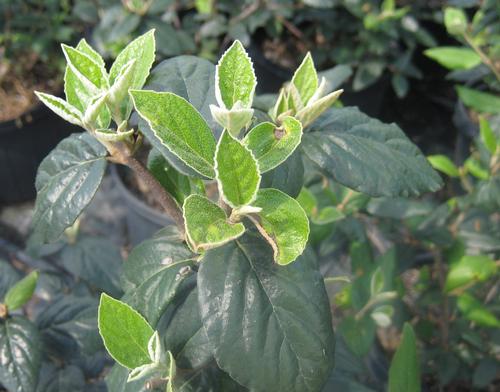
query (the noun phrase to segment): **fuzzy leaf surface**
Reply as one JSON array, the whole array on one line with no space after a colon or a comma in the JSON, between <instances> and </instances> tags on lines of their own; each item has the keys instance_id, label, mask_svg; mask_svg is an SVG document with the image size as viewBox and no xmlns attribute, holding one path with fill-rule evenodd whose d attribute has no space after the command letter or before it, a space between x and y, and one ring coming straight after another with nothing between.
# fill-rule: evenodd
<instances>
[{"instance_id":1,"label":"fuzzy leaf surface","mask_svg":"<svg viewBox=\"0 0 500 392\"><path fill-rule=\"evenodd\" d=\"M243 142L253 153L254 157L258 160L260 172L264 173L278 166L288 158L299 145L302 137L302 126L300 122L291 117L287 117L283 120L282 127L278 128L273 123L267 122L262 123L253 128L245 137Z\"/></svg>"},{"instance_id":2,"label":"fuzzy leaf surface","mask_svg":"<svg viewBox=\"0 0 500 392\"><path fill-rule=\"evenodd\" d=\"M222 245L244 234L245 228L242 223L231 224L228 219L224 210L204 196L196 195L191 195L185 200L183 208L186 229L186 233L193 249L196 252L204 251L211 248Z\"/></svg>"},{"instance_id":3,"label":"fuzzy leaf surface","mask_svg":"<svg viewBox=\"0 0 500 392\"><path fill-rule=\"evenodd\" d=\"M278 264L283 265L289 264L302 254L306 246L309 234L309 222L305 212L297 201L281 191L274 189L262 189L258 191L257 197L253 205L263 209L257 214L260 219L260 225L270 239L271 244L274 250L274 259Z\"/></svg>"},{"instance_id":4,"label":"fuzzy leaf surface","mask_svg":"<svg viewBox=\"0 0 500 392\"><path fill-rule=\"evenodd\" d=\"M205 120L191 104L183 98L173 93L161 93L150 91L131 90L131 93L135 107L141 117L147 121L156 138L187 165L203 176L210 178L215 178L213 163L216 145L213 135Z\"/></svg>"},{"instance_id":5,"label":"fuzzy leaf surface","mask_svg":"<svg viewBox=\"0 0 500 392\"><path fill-rule=\"evenodd\" d=\"M98 319L99 331L106 347L111 356L120 364L131 369L147 364L151 362L148 352L148 343L154 331L145 319L135 310L128 305L105 294L102 294L99 308Z\"/></svg>"},{"instance_id":6,"label":"fuzzy leaf surface","mask_svg":"<svg viewBox=\"0 0 500 392\"><path fill-rule=\"evenodd\" d=\"M251 151L238 140L234 138L226 131L224 131L218 143L215 157L216 163L216 174L219 190L225 201L233 208L246 205L252 202L255 198L260 182L260 176L258 164Z\"/></svg>"}]
</instances>

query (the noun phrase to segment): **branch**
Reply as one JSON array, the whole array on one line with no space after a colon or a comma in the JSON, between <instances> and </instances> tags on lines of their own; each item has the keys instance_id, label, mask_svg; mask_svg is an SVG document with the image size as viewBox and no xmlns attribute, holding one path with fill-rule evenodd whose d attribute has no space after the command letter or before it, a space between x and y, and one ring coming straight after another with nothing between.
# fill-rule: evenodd
<instances>
[{"instance_id":1,"label":"branch","mask_svg":"<svg viewBox=\"0 0 500 392\"><path fill-rule=\"evenodd\" d=\"M181 210L174 199L140 161L131 156L124 156L122 162L122 163L132 169L138 176L148 187L158 202L169 216L174 221L180 232L184 236L185 232L183 215Z\"/></svg>"}]
</instances>

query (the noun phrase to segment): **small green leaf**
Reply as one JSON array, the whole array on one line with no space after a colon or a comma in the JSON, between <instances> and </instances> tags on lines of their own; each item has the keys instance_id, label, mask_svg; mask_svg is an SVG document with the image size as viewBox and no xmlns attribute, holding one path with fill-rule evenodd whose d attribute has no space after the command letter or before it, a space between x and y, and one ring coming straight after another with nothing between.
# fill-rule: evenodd
<instances>
[{"instance_id":1,"label":"small green leaf","mask_svg":"<svg viewBox=\"0 0 500 392\"><path fill-rule=\"evenodd\" d=\"M216 176L220 193L224 199L231 207L235 208L249 204L255 199L261 179L257 162L253 156L251 151L239 141L231 136L227 131L224 131L218 143L215 155L215 166Z\"/></svg>"},{"instance_id":2,"label":"small green leaf","mask_svg":"<svg viewBox=\"0 0 500 392\"><path fill-rule=\"evenodd\" d=\"M132 60L135 60L133 81L130 85L130 88L137 89L142 88L149 74L150 69L155 59L155 48L154 29L153 29L135 39L122 50L111 67L109 78L111 84L113 84L118 77L124 66Z\"/></svg>"},{"instance_id":3,"label":"small green leaf","mask_svg":"<svg viewBox=\"0 0 500 392\"><path fill-rule=\"evenodd\" d=\"M148 351L148 344L154 332L146 320L136 311L128 305L105 294L102 294L99 306L98 317L98 325L100 334L104 342L106 348L110 355L120 364L131 369L147 364L151 362Z\"/></svg>"},{"instance_id":4,"label":"small green leaf","mask_svg":"<svg viewBox=\"0 0 500 392\"><path fill-rule=\"evenodd\" d=\"M460 35L466 32L468 22L467 21L467 17L465 13L462 9L451 7L446 7L444 13L444 22L447 30L449 34L454 35Z\"/></svg>"},{"instance_id":5,"label":"small green leaf","mask_svg":"<svg viewBox=\"0 0 500 392\"><path fill-rule=\"evenodd\" d=\"M185 199L183 207L186 233L191 246L195 252L204 251L224 244L240 236L245 232L245 226L241 223L231 224L228 219L224 210L203 196L197 195L191 195Z\"/></svg>"},{"instance_id":6,"label":"small green leaf","mask_svg":"<svg viewBox=\"0 0 500 392\"><path fill-rule=\"evenodd\" d=\"M358 320L351 316L343 318L338 327L338 331L345 340L348 346L352 351L355 354L359 357L364 357L368 352L372 346L376 331L376 326L373 320L369 317L365 317Z\"/></svg>"},{"instance_id":7,"label":"small green leaf","mask_svg":"<svg viewBox=\"0 0 500 392\"><path fill-rule=\"evenodd\" d=\"M38 271L33 271L28 275L18 282L12 287L7 291L4 302L10 312L22 307L25 303L29 301L34 293L39 275Z\"/></svg>"},{"instance_id":8,"label":"small green leaf","mask_svg":"<svg viewBox=\"0 0 500 392\"><path fill-rule=\"evenodd\" d=\"M480 128L480 132L481 138L484 144L488 150L492 155L495 154L497 147L497 140L495 135L487 119L483 117L479 117Z\"/></svg>"},{"instance_id":9,"label":"small green leaf","mask_svg":"<svg viewBox=\"0 0 500 392\"><path fill-rule=\"evenodd\" d=\"M103 67L99 64L89 55L79 50L63 44L62 46L63 52L70 68L71 68L75 75L90 92L96 94L109 87L108 77Z\"/></svg>"},{"instance_id":10,"label":"small green leaf","mask_svg":"<svg viewBox=\"0 0 500 392\"><path fill-rule=\"evenodd\" d=\"M318 78L314 63L310 52L308 52L301 64L297 69L294 74L291 82L297 89L300 95L301 100L304 105L307 105L309 99L313 96L316 91L318 87Z\"/></svg>"},{"instance_id":11,"label":"small green leaf","mask_svg":"<svg viewBox=\"0 0 500 392\"><path fill-rule=\"evenodd\" d=\"M462 100L465 105L479 112L483 113L500 114L500 98L495 95L477 90L462 86L455 86L460 99Z\"/></svg>"},{"instance_id":12,"label":"small green leaf","mask_svg":"<svg viewBox=\"0 0 500 392\"><path fill-rule=\"evenodd\" d=\"M458 297L457 303L458 307L465 317L470 320L481 326L497 328L500 328L500 320L489 310L479 301L469 294L465 293Z\"/></svg>"},{"instance_id":13,"label":"small green leaf","mask_svg":"<svg viewBox=\"0 0 500 392\"><path fill-rule=\"evenodd\" d=\"M128 97L128 90L133 87L135 72L135 66L136 60L133 59L126 63L118 74L107 95L107 103L111 109L116 123L120 123L128 118L132 109L131 103Z\"/></svg>"},{"instance_id":14,"label":"small green leaf","mask_svg":"<svg viewBox=\"0 0 500 392\"><path fill-rule=\"evenodd\" d=\"M252 62L240 41L236 40L227 51L223 54L218 63L216 69L216 98L218 103L221 108L231 109L237 102L241 102L243 108L250 108L253 100L256 84L256 79Z\"/></svg>"},{"instance_id":15,"label":"small green leaf","mask_svg":"<svg viewBox=\"0 0 500 392\"><path fill-rule=\"evenodd\" d=\"M62 99L49 94L46 94L41 92L35 91L35 93L40 100L49 108L65 120L75 125L82 126L82 113L76 108L67 102Z\"/></svg>"},{"instance_id":16,"label":"small green leaf","mask_svg":"<svg viewBox=\"0 0 500 392\"><path fill-rule=\"evenodd\" d=\"M452 291L460 287L462 287L471 283L485 281L497 273L497 267L495 261L484 255L465 255L456 263L451 265L445 283L445 291L448 292Z\"/></svg>"},{"instance_id":17,"label":"small green leaf","mask_svg":"<svg viewBox=\"0 0 500 392\"><path fill-rule=\"evenodd\" d=\"M392 360L389 372L389 392L399 392L403 391L408 392L421 392L420 366L417 351L415 334L410 324L406 323L403 329L403 335L402 340Z\"/></svg>"},{"instance_id":18,"label":"small green leaf","mask_svg":"<svg viewBox=\"0 0 500 392\"><path fill-rule=\"evenodd\" d=\"M305 212L297 201L281 191L274 189L262 189L257 192L257 197L253 205L262 209L258 214L260 221L257 226L263 235L273 248L275 261L281 265L289 264L302 254L306 246L309 234L309 222Z\"/></svg>"},{"instance_id":19,"label":"small green leaf","mask_svg":"<svg viewBox=\"0 0 500 392\"><path fill-rule=\"evenodd\" d=\"M282 127L277 127L274 123L266 122L260 124L255 127L247 134L243 140L243 144L247 146L252 152L255 158L258 160L260 172L264 173L274 168L282 163L290 156L300 143L302 135L302 127L301 123L292 117L287 117L283 120Z\"/></svg>"},{"instance_id":20,"label":"small green leaf","mask_svg":"<svg viewBox=\"0 0 500 392\"><path fill-rule=\"evenodd\" d=\"M242 129L247 127L247 125L251 122L253 115L254 111L253 109L239 108L240 105L238 104L230 110L213 105L210 105L210 109L212 116L216 122L229 131L229 133L235 137L238 137Z\"/></svg>"},{"instance_id":21,"label":"small green leaf","mask_svg":"<svg viewBox=\"0 0 500 392\"><path fill-rule=\"evenodd\" d=\"M443 66L450 70L464 70L473 68L480 64L481 64L481 58L471 49L464 47L438 47L436 48L431 48L424 51L424 54L428 57L436 61Z\"/></svg>"},{"instance_id":22,"label":"small green leaf","mask_svg":"<svg viewBox=\"0 0 500 392\"><path fill-rule=\"evenodd\" d=\"M487 180L490 176L489 171L486 169L482 167L481 163L472 157L470 157L465 161L464 166L470 174L471 174L475 177L482 180Z\"/></svg>"},{"instance_id":23,"label":"small green leaf","mask_svg":"<svg viewBox=\"0 0 500 392\"><path fill-rule=\"evenodd\" d=\"M296 117L305 127L311 124L324 112L332 106L335 101L337 101L338 97L342 94L343 90L337 90L325 96L313 101L314 97L309 104L305 107L297 112Z\"/></svg>"},{"instance_id":24,"label":"small green leaf","mask_svg":"<svg viewBox=\"0 0 500 392\"><path fill-rule=\"evenodd\" d=\"M90 46L85 39L81 39L78 44L76 48L76 49L92 58L98 65L104 69L105 67L105 63L101 55Z\"/></svg>"},{"instance_id":25,"label":"small green leaf","mask_svg":"<svg viewBox=\"0 0 500 392\"><path fill-rule=\"evenodd\" d=\"M444 155L434 155L426 157L434 169L438 170L451 177L459 177L459 171L457 167L451 160L451 159Z\"/></svg>"},{"instance_id":26,"label":"small green leaf","mask_svg":"<svg viewBox=\"0 0 500 392\"><path fill-rule=\"evenodd\" d=\"M214 178L215 174L213 166L216 144L212 133L206 122L197 110L185 99L173 93L135 90L131 90L130 93L137 111L142 118L147 121L156 138L187 165L205 177Z\"/></svg>"}]
</instances>

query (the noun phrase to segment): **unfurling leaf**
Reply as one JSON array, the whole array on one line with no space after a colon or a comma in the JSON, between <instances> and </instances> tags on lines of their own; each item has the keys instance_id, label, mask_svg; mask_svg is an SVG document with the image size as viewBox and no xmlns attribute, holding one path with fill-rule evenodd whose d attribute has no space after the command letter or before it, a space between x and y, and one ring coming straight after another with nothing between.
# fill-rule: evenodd
<instances>
[{"instance_id":1,"label":"unfurling leaf","mask_svg":"<svg viewBox=\"0 0 500 392\"><path fill-rule=\"evenodd\" d=\"M75 125L82 126L82 113L76 108L67 102L62 99L49 94L46 94L41 92L35 91L35 93L40 100L49 108L65 120Z\"/></svg>"},{"instance_id":2,"label":"unfurling leaf","mask_svg":"<svg viewBox=\"0 0 500 392\"><path fill-rule=\"evenodd\" d=\"M242 129L246 128L251 121L253 116L254 111L253 109L239 108L237 107L230 110L213 105L210 105L210 110L213 117L216 122L229 131L229 133L235 137L238 137Z\"/></svg>"},{"instance_id":3,"label":"unfurling leaf","mask_svg":"<svg viewBox=\"0 0 500 392\"><path fill-rule=\"evenodd\" d=\"M102 294L99 306L98 319L98 323L99 331L108 352L116 361L127 368L132 369L151 363L151 361L148 350L148 344L154 332L146 320L135 310L128 305L105 294Z\"/></svg>"},{"instance_id":4,"label":"unfurling leaf","mask_svg":"<svg viewBox=\"0 0 500 392\"><path fill-rule=\"evenodd\" d=\"M309 234L309 222L305 212L297 201L281 191L274 189L262 189L257 192L257 197L253 205L262 209L257 215L260 219L257 226L263 235L273 248L275 261L281 265L289 264L302 254L306 246Z\"/></svg>"},{"instance_id":5,"label":"unfurling leaf","mask_svg":"<svg viewBox=\"0 0 500 392\"><path fill-rule=\"evenodd\" d=\"M300 143L302 136L302 127L301 123L292 117L286 117L279 128L274 123L267 122L261 123L255 127L247 134L243 140L243 144L247 146L252 152L255 158L258 160L260 172L264 173L274 168L282 163L290 156Z\"/></svg>"},{"instance_id":6,"label":"unfurling leaf","mask_svg":"<svg viewBox=\"0 0 500 392\"><path fill-rule=\"evenodd\" d=\"M233 224L229 222L224 210L209 200L205 197L198 195L192 195L186 198L183 208L186 232L189 242L195 252L204 251L224 244L240 236L245 232L245 226L241 223L237 223Z\"/></svg>"},{"instance_id":7,"label":"unfurling leaf","mask_svg":"<svg viewBox=\"0 0 500 392\"><path fill-rule=\"evenodd\" d=\"M130 91L136 109L140 116L148 123L156 138L187 165L203 176L214 179L215 175L213 165L216 146L214 137L207 123L196 109L185 99L173 93L135 90Z\"/></svg>"},{"instance_id":8,"label":"unfurling leaf","mask_svg":"<svg viewBox=\"0 0 500 392\"><path fill-rule=\"evenodd\" d=\"M255 199L261 178L257 162L253 156L251 151L239 141L231 136L227 131L224 131L218 143L215 158L216 165L215 166L216 176L220 194L229 205L234 208L250 204Z\"/></svg>"}]
</instances>

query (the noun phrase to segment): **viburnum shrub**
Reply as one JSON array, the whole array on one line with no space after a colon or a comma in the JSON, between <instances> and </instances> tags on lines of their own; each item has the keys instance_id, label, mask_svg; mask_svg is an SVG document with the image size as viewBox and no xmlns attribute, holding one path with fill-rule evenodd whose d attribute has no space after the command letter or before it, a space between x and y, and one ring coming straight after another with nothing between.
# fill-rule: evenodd
<instances>
[{"instance_id":1,"label":"viburnum shrub","mask_svg":"<svg viewBox=\"0 0 500 392\"><path fill-rule=\"evenodd\" d=\"M307 55L289 83L285 85L273 104L260 102L258 107L270 107L269 114L253 106L256 80L251 60L238 40L232 44L215 67L208 61L185 55L162 62L150 73L155 56L154 34L152 30L129 44L118 56L108 73L100 56L83 40L74 48L62 45L67 61L65 84L66 100L38 92L39 98L60 116L88 131L65 139L41 164L36 183L38 194L33 221L32 245L55 241L71 226L89 203L100 184L108 161L131 167L174 222L132 250L124 266L122 283L125 294L120 300L102 294L97 324L106 348L117 363L108 376L108 388L113 391L135 391L158 388L169 391L205 390L320 391L333 368L334 338L330 305L316 259L315 247L307 244L310 230L308 216L296 199L303 185L305 167L320 171L328 179L373 196L408 196L438 189L441 180L415 145L410 142L396 125L385 125L351 108L331 108L341 91L330 92L331 81L318 78L311 55ZM138 150L150 147L147 166L137 156Z\"/></svg>"}]
</instances>

